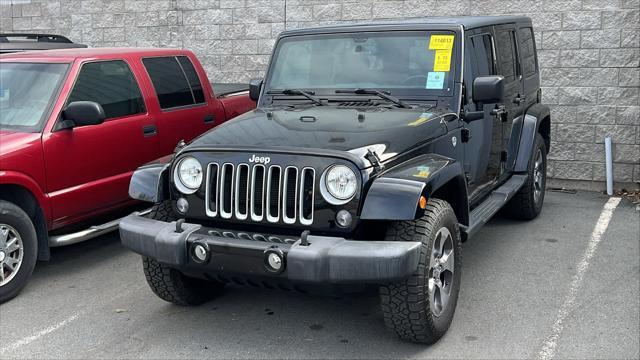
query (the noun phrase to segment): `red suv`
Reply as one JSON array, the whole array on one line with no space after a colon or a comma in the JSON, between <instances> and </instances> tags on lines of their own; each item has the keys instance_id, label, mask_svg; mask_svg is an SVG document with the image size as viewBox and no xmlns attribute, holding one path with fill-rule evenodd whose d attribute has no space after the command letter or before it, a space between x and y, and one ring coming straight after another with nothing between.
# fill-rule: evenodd
<instances>
[{"instance_id":1,"label":"red suv","mask_svg":"<svg viewBox=\"0 0 640 360\"><path fill-rule=\"evenodd\" d=\"M136 168L155 159L171 154L180 140L189 141L198 135L231 118L254 108L255 104L244 91L216 97L205 72L192 52L183 50L100 48L96 49L70 49L19 53L0 56L0 303L14 297L25 285L37 260L48 260L50 246L59 246L84 240L117 227L117 220L95 225L97 221L135 204L128 195L130 176Z\"/></svg>"}]
</instances>

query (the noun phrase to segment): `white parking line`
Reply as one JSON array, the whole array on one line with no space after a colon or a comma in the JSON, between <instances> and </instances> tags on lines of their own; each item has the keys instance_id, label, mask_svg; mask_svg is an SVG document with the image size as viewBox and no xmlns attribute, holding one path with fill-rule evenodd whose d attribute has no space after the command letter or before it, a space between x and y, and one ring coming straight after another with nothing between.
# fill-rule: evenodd
<instances>
[{"instance_id":1,"label":"white parking line","mask_svg":"<svg viewBox=\"0 0 640 360\"><path fill-rule=\"evenodd\" d=\"M60 322L41 330L34 334L27 337L21 339L7 346L0 349L0 353L4 353L6 352L15 350L20 347L28 344L38 339L43 336L63 327L77 318L80 314L75 314L71 316Z\"/></svg>"},{"instance_id":2,"label":"white parking line","mask_svg":"<svg viewBox=\"0 0 640 360\"><path fill-rule=\"evenodd\" d=\"M552 327L552 332L545 340L542 347L537 356L537 359L544 360L552 359L556 354L558 338L563 330L564 322L568 316L576 306L576 298L584 280L584 276L589 266L590 261L594 255L603 235L607 229L614 211L622 199L618 197L612 197L606 203L594 228L589 242L584 254L576 267L577 271L573 278L569 288L569 291L559 311L556 319Z\"/></svg>"}]
</instances>

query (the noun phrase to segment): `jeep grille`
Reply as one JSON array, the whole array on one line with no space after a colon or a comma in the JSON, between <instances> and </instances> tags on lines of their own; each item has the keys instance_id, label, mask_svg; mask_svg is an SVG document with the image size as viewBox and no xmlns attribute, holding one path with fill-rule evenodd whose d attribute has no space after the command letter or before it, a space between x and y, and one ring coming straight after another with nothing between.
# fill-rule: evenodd
<instances>
[{"instance_id":1,"label":"jeep grille","mask_svg":"<svg viewBox=\"0 0 640 360\"><path fill-rule=\"evenodd\" d=\"M206 214L210 217L219 217L223 219L247 220L259 222L311 225L313 221L315 174L315 170L309 167L299 168L292 166L282 167L278 165L266 166L262 164L251 164L211 163L207 166L206 187Z\"/></svg>"}]
</instances>

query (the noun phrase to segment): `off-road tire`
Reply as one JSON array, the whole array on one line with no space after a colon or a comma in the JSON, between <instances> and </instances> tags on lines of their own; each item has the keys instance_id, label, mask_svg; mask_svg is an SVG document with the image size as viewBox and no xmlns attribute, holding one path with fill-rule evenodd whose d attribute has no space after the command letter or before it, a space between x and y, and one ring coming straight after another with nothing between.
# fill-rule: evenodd
<instances>
[{"instance_id":1,"label":"off-road tire","mask_svg":"<svg viewBox=\"0 0 640 360\"><path fill-rule=\"evenodd\" d=\"M10 226L18 233L21 240L23 253L21 262L16 272L8 282L0 287L0 303L3 303L17 296L26 285L32 273L37 261L37 254L38 250L37 243L37 235L33 223L27 214L18 206L10 202L0 200L0 224L4 224ZM5 271L3 267L0 271Z\"/></svg>"},{"instance_id":2,"label":"off-road tire","mask_svg":"<svg viewBox=\"0 0 640 360\"><path fill-rule=\"evenodd\" d=\"M386 327L402 339L408 341L429 344L434 343L445 334L451 323L454 315L460 286L462 264L461 249L461 239L457 219L453 210L447 202L439 199L429 199L424 215L418 219L410 221L400 221L392 223L387 229L386 240L393 241L418 241L422 243L420 254L418 269L407 279L381 286L379 290L382 310ZM430 269L430 258L436 234L443 226L449 230L453 241L454 263L454 271L451 292L447 305L437 317L431 310L428 286L428 278Z\"/></svg>"},{"instance_id":3,"label":"off-road tire","mask_svg":"<svg viewBox=\"0 0 640 360\"><path fill-rule=\"evenodd\" d=\"M178 270L173 268L154 259L142 256L142 260L145 277L152 291L159 297L165 301L184 306L191 305L198 305L210 300L220 293L224 285L219 282L211 281L189 277ZM170 201L155 204L148 216L153 219L166 222L176 221L177 217Z\"/></svg>"},{"instance_id":4,"label":"off-road tire","mask_svg":"<svg viewBox=\"0 0 640 360\"><path fill-rule=\"evenodd\" d=\"M544 200L546 184L547 157L545 141L540 134L536 134L535 144L531 154L527 172L527 179L522 187L510 201L505 208L504 213L508 216L516 219L529 220L536 218L540 214ZM536 186L535 175L536 171L535 167L537 152L540 151L542 158L542 189L536 202L535 194Z\"/></svg>"},{"instance_id":5,"label":"off-road tire","mask_svg":"<svg viewBox=\"0 0 640 360\"><path fill-rule=\"evenodd\" d=\"M189 277L177 270L148 257L142 257L143 267L145 277L152 291L159 297L165 301L184 306L191 305L198 305L210 300L220 293L223 286L221 283L194 278Z\"/></svg>"},{"instance_id":6,"label":"off-road tire","mask_svg":"<svg viewBox=\"0 0 640 360\"><path fill-rule=\"evenodd\" d=\"M170 201L164 201L156 204L152 207L150 212L147 216L149 218L161 221L168 222L176 221L178 218L176 214L173 209L173 207Z\"/></svg>"}]
</instances>

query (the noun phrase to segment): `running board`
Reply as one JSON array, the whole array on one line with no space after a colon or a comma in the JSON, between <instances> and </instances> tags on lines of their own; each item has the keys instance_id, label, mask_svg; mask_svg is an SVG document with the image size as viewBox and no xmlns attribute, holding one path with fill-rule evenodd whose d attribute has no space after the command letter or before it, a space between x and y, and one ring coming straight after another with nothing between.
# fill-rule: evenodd
<instances>
[{"instance_id":1,"label":"running board","mask_svg":"<svg viewBox=\"0 0 640 360\"><path fill-rule=\"evenodd\" d=\"M56 247L69 245L85 241L116 230L117 230L121 219L117 219L100 225L95 225L83 230L73 233L50 236L49 239L49 247ZM138 213L138 215L144 216L150 213L152 209L148 209Z\"/></svg>"},{"instance_id":2,"label":"running board","mask_svg":"<svg viewBox=\"0 0 640 360\"><path fill-rule=\"evenodd\" d=\"M499 211L520 189L527 179L527 175L513 175L508 181L494 191L478 206L471 211L470 216L469 227L461 226L460 228L462 232L466 233L467 238L471 237Z\"/></svg>"}]
</instances>

